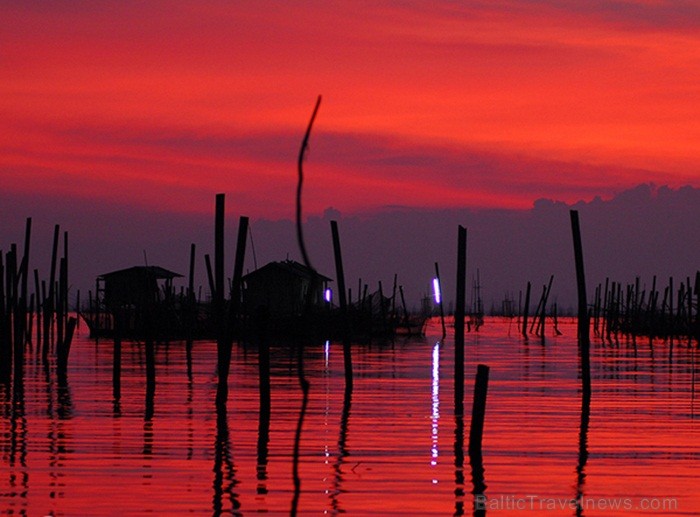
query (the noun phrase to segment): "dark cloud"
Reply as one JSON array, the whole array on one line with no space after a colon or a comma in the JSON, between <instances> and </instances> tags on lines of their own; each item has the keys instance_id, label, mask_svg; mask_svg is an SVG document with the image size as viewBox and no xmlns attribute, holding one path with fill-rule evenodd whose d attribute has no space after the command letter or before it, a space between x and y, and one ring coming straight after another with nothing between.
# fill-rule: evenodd
<instances>
[{"instance_id":1,"label":"dark cloud","mask_svg":"<svg viewBox=\"0 0 700 517\"><path fill-rule=\"evenodd\" d=\"M348 285L356 292L358 279L376 289L378 280L390 287L396 273L412 306L429 290L434 261L439 261L448 300L453 298L457 224L468 228L468 267L470 278L479 268L485 302L498 304L506 294L516 297L530 280L537 289L554 274L553 295L563 309L575 305L575 279L568 209L575 208L580 212L589 293L593 294L595 285L608 279L632 283L637 275L648 287L654 274L662 286L670 276L680 279L695 275L700 254L700 221L695 215L700 204L700 189L691 187L673 188L643 184L606 201L599 198L572 204L541 197L529 210L419 209L394 207L362 214L344 214L336 209L306 219L305 233L312 260L322 273L334 277L329 219L339 220ZM33 216L32 266L44 274L49 265L51 236L55 222L70 234L71 249L71 284L85 292L93 286L95 276L109 270L143 263L145 250L149 262L181 272L188 270L189 243L196 243L199 256L197 264L198 283L206 287L203 254L213 252L213 195L210 215L157 212L143 208L85 201L77 205L69 199L34 195L15 196L4 193L0 195L0 248L7 250L12 242L22 244L25 218ZM299 259L293 223L289 220L251 219L255 261L250 247L245 266L246 270L288 257ZM227 197L227 262L233 262L238 213L235 200Z\"/></svg>"}]
</instances>

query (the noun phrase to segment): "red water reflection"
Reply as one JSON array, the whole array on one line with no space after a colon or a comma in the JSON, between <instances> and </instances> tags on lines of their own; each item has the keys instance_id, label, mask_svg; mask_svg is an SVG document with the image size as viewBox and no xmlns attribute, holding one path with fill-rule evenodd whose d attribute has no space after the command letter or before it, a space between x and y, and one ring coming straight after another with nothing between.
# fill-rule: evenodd
<instances>
[{"instance_id":1,"label":"red water reflection","mask_svg":"<svg viewBox=\"0 0 700 517\"><path fill-rule=\"evenodd\" d=\"M589 421L583 430L575 328L572 322L559 322L563 336L525 342L507 321L489 320L479 333L466 334L466 419L459 423L453 415L453 343L439 341L440 327L430 328L426 339L354 345L355 387L351 401L344 401L342 346L336 343L308 343L305 368L312 387L301 442L299 471L301 479L300 514L403 515L473 514L473 468L462 452L464 433L468 434L473 381L477 362L491 366L483 448L484 508L487 515L628 515L651 514L686 515L700 513L696 486L700 453L694 393L696 351L685 344L647 343L594 344L592 351L593 387ZM288 514L293 494L291 453L301 401L293 351L282 345L272 347L272 404L269 422L259 417L258 369L256 347L234 347L229 404L225 414L215 412L216 344L195 342L189 377L184 343L161 344L157 350L157 382L152 419L146 419L146 389L143 350L138 344L124 344L121 398L117 406L112 401L111 343L78 336L74 342L67 379L60 380L29 356L22 385L0 386L0 445L3 467L0 507L8 514L48 515L181 514ZM579 495L582 509L570 503Z\"/></svg>"}]
</instances>

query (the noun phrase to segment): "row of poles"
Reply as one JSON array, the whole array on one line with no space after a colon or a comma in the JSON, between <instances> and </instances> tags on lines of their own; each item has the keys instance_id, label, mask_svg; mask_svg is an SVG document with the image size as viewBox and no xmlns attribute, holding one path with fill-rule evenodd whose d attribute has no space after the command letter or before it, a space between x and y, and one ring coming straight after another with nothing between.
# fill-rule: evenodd
<instances>
[{"instance_id":1,"label":"row of poles","mask_svg":"<svg viewBox=\"0 0 700 517\"><path fill-rule=\"evenodd\" d=\"M591 393L589 324L582 248L578 212L570 211L575 260L578 298L578 337L582 384L582 405L577 488L580 492L583 481L583 471L587 457L586 448ZM464 337L466 305L466 267L467 229L459 225L457 262L455 327L455 368L454 411L456 419L455 463L458 488L463 477L463 439L465 342ZM218 355L219 388L217 392L217 407L224 407L228 391L227 384L232 342L223 313L223 195L217 196L215 264L217 296L214 301L221 326L217 343ZM477 364L468 447L475 497L482 496L485 488L483 473L482 443L489 375L489 367L484 364ZM340 296L340 306L345 328L343 343L345 375L345 394L342 422L347 423L353 386L352 363L348 336L347 313L347 301L345 297L345 283L337 224L334 220L332 227L336 272ZM310 389L310 385L304 374L303 361L303 345L298 345L298 375L302 396L302 404L294 442L293 469L294 494L289 515L297 515L301 483L298 470L301 433ZM306 267L315 272L306 251L303 235L301 197L303 182L303 162L310 134L321 100L319 95L302 143L298 160L298 174L296 223L298 244ZM265 406L269 412L269 370L264 373L264 363L269 364L269 352L261 354L260 373L261 414ZM237 250L237 263L234 270L234 291L240 280L236 273L239 257L242 264L245 242L239 232L239 246ZM541 301L540 320L543 328L545 306L553 278L550 278L549 285L545 287ZM441 311L443 338L446 334L444 315ZM439 280L439 271L436 263L436 272ZM456 493L459 505L459 488ZM528 327L524 322L523 331Z\"/></svg>"},{"instance_id":2,"label":"row of poles","mask_svg":"<svg viewBox=\"0 0 700 517\"><path fill-rule=\"evenodd\" d=\"M8 383L13 379L22 379L26 351L36 347L37 356L48 365L50 352L55 354L58 375L66 375L69 354L77 319L69 315L68 248L68 232L63 232L63 253L59 258L60 226L55 224L54 231L49 281L39 279L38 269L33 270L34 293L30 293L30 273L29 268L31 241L32 218L26 219L24 247L21 253L15 243L10 245L10 250L4 253L0 249L0 382Z\"/></svg>"},{"instance_id":3,"label":"row of poles","mask_svg":"<svg viewBox=\"0 0 700 517\"><path fill-rule=\"evenodd\" d=\"M75 318L67 318L68 284L67 280L68 240L64 233L64 253L58 262L59 226L55 227L50 284L48 291L45 282L38 283L38 271L34 271L36 284L43 287L42 303L34 305L34 296L28 297L28 269L31 220L28 218L24 253L20 261L16 244L5 255L0 254L0 343L2 378L9 380L9 365L14 364L15 377L21 376L25 347L32 344L32 315L37 314L37 344L41 343L41 357L46 358L52 342L57 356L57 369L65 375L72 337L76 322ZM233 326L240 297L239 287L245 250L247 218L240 221L230 304L227 309L224 296L224 197L221 193L216 199L214 276L215 280L214 305L219 328L217 340L217 359L218 381L216 404L220 412L225 414L233 337ZM455 415L459 424L464 415L464 341L466 298L466 229L460 225L458 229L457 294L455 318ZM579 341L583 389L582 428L587 427L590 403L589 325L578 214L571 211L579 302ZM489 366L480 363L477 367L468 445L475 494L483 492L483 465L481 449L488 386ZM269 422L270 400L269 355L267 340L262 338L260 353L260 380L261 418ZM343 339L346 388L343 415L344 422L348 420L353 382L349 339ZM155 355L153 336L146 335L147 399L152 401L155 388ZM337 222L333 221L332 230L339 292L344 293L344 277ZM119 398L119 372L121 360L121 342L117 331L114 344L115 400ZM308 400L309 385L303 374L302 347L299 347L299 376L304 394L304 401ZM463 449L463 439L458 432L456 449ZM463 468L463 455L456 455L457 468ZM347 311L347 301L340 295L341 311ZM305 407L302 407L297 433L300 433ZM298 471L294 470L295 487L299 488ZM295 454L298 455L299 435L295 441ZM57 261L59 265L58 281L55 268Z\"/></svg>"},{"instance_id":4,"label":"row of poles","mask_svg":"<svg viewBox=\"0 0 700 517\"><path fill-rule=\"evenodd\" d=\"M669 278L667 286L661 292L657 287L657 279L654 275L650 290L640 285L640 278L636 278L634 283L624 285L607 279L604 284L599 284L596 288L593 309L592 307L594 333L610 342L620 334L634 337L647 336L650 340L657 338L671 339L685 337L690 342L694 338L700 342L700 271L697 271L693 283L690 276L676 285L673 276Z\"/></svg>"}]
</instances>

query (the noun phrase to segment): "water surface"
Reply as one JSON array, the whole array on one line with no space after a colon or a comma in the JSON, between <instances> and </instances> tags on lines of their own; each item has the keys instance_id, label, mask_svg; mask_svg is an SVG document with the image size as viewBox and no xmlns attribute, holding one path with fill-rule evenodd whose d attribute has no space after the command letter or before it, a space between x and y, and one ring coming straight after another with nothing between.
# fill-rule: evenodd
<instances>
[{"instance_id":1,"label":"water surface","mask_svg":"<svg viewBox=\"0 0 700 517\"><path fill-rule=\"evenodd\" d=\"M700 513L698 485L700 452L695 383L696 349L684 343L638 341L604 345L594 339L592 350L592 394L589 419L583 419L574 321L559 323L564 335L525 340L516 332L515 321L493 319L466 337L466 417L454 417L453 338L441 339L439 325L430 325L426 338L353 345L355 386L350 405L344 404L342 347L339 343L319 342L306 344L305 370L312 387L300 444L299 474L301 480L300 515L473 515L475 500L487 515L637 515L642 514L695 515ZM74 339L67 379L58 379L52 364L48 370L29 354L23 383L0 387L0 449L3 466L0 485L0 510L7 514L66 515L288 514L293 496L292 454L301 401L295 354L284 342L272 347L272 405L269 423L259 416L257 347L234 345L229 402L225 414L215 412L216 345L210 342L195 342L189 371L184 343L174 342L157 348L157 383L152 418L147 418L144 355L141 344L124 343L121 399L117 405L112 396L112 342L90 340L84 327ZM483 480L466 455L474 375L479 362L491 367L483 444ZM485 498L474 499L474 485L483 481Z\"/></svg>"}]
</instances>

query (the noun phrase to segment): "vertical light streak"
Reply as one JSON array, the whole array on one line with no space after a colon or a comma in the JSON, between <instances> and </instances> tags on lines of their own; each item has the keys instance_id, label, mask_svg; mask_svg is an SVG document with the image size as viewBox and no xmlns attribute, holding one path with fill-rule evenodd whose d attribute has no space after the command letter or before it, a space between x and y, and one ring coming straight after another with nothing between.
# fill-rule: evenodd
<instances>
[{"instance_id":1,"label":"vertical light streak","mask_svg":"<svg viewBox=\"0 0 700 517\"><path fill-rule=\"evenodd\" d=\"M441 290L440 283L437 277L436 277L434 278L433 279L433 287L435 303L440 305L441 301Z\"/></svg>"},{"instance_id":2,"label":"vertical light streak","mask_svg":"<svg viewBox=\"0 0 700 517\"><path fill-rule=\"evenodd\" d=\"M433 347L432 360L432 402L431 425L431 467L437 466L439 453L438 442L438 427L440 414L439 413L439 372L440 366L439 361L440 343L438 340ZM435 484L439 481L433 478L433 483Z\"/></svg>"}]
</instances>

